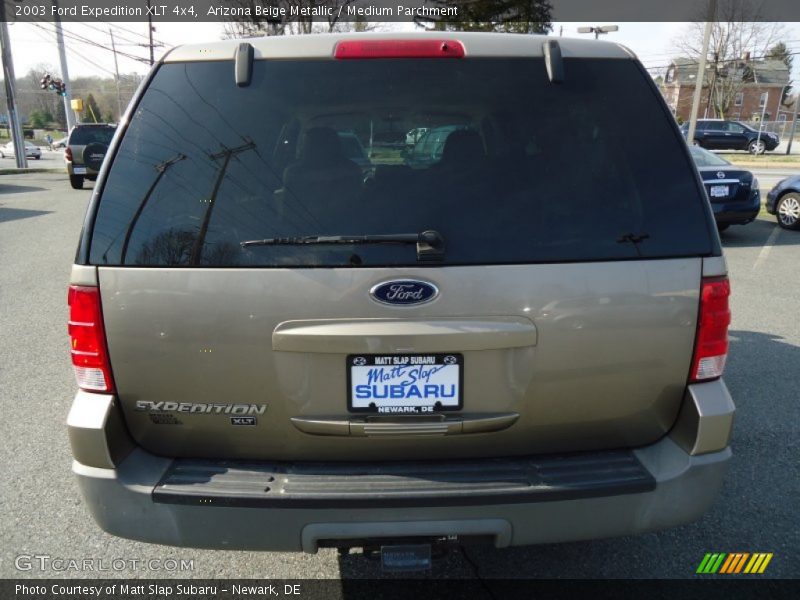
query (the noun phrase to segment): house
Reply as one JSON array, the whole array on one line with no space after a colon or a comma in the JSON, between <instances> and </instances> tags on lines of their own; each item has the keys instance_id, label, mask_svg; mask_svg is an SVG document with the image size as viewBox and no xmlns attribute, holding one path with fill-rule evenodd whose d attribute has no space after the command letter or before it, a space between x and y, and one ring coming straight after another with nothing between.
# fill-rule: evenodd
<instances>
[{"instance_id":1,"label":"house","mask_svg":"<svg viewBox=\"0 0 800 600\"><path fill-rule=\"evenodd\" d=\"M788 67L781 60L753 60L747 55L740 60L716 63L707 61L698 118L724 117L732 120L755 121L760 120L763 113L765 121L791 120L794 114L781 103L784 88L791 81ZM675 116L682 122L688 120L690 116L697 76L698 64L695 59L683 58L674 58L667 69L661 89L667 103ZM718 96L728 97L729 108L724 115L716 114L714 103L709 97L709 92L713 85Z\"/></svg>"}]
</instances>

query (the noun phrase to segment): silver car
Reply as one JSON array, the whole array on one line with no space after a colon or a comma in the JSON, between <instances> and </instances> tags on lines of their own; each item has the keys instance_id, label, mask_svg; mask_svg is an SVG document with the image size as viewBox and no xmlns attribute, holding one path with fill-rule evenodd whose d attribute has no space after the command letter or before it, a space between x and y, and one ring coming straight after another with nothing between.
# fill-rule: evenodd
<instances>
[{"instance_id":1,"label":"silver car","mask_svg":"<svg viewBox=\"0 0 800 600\"><path fill-rule=\"evenodd\" d=\"M26 158L32 158L36 160L40 160L42 156L41 149L32 143L25 141L25 154ZM7 144L0 146L0 158L12 158L16 156L15 151L15 146L13 142L8 142Z\"/></svg>"},{"instance_id":2,"label":"silver car","mask_svg":"<svg viewBox=\"0 0 800 600\"><path fill-rule=\"evenodd\" d=\"M717 497L729 459L734 406L723 379L729 317L727 270L709 203L679 130L650 77L628 50L608 42L514 35L438 33L267 37L178 47L156 65L110 147L94 191L71 276L69 330L78 390L68 420L75 476L91 513L102 529L126 538L183 546L316 552L319 547L383 546L387 565L397 565L395 546L484 541L499 547L626 535L683 524L701 516ZM416 129L448 132L432 161L409 161L402 145L381 143ZM371 177L346 153L340 133L356 136L370 158ZM619 128L619 121L633 119L648 127Z\"/></svg>"}]
</instances>

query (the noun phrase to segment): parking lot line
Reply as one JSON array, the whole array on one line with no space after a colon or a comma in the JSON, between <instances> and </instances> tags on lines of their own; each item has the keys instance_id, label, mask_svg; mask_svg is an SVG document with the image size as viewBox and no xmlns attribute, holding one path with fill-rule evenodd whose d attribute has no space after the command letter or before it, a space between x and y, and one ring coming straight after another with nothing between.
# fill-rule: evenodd
<instances>
[{"instance_id":1,"label":"parking lot line","mask_svg":"<svg viewBox=\"0 0 800 600\"><path fill-rule=\"evenodd\" d=\"M781 227L776 226L765 242L756 260L753 265L753 270L755 270L765 261L781 232Z\"/></svg>"}]
</instances>

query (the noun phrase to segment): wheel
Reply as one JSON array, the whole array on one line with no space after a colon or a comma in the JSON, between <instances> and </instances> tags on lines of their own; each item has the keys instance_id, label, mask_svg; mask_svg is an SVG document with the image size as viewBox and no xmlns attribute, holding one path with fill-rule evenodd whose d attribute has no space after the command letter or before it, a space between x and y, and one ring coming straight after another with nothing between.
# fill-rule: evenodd
<instances>
[{"instance_id":1,"label":"wheel","mask_svg":"<svg viewBox=\"0 0 800 600\"><path fill-rule=\"evenodd\" d=\"M696 139L693 141L693 145L696 146L697 146L702 148L702 144L700 140Z\"/></svg>"},{"instance_id":2,"label":"wheel","mask_svg":"<svg viewBox=\"0 0 800 600\"><path fill-rule=\"evenodd\" d=\"M717 228L719 232L721 232L726 230L731 226L728 224L717 224Z\"/></svg>"},{"instance_id":3,"label":"wheel","mask_svg":"<svg viewBox=\"0 0 800 600\"><path fill-rule=\"evenodd\" d=\"M5 154L1 151L0 152L0 158L4 159L5 158Z\"/></svg>"},{"instance_id":4,"label":"wheel","mask_svg":"<svg viewBox=\"0 0 800 600\"><path fill-rule=\"evenodd\" d=\"M34 156L36 157L32 157L36 160L40 160L41 158L41 156Z\"/></svg>"},{"instance_id":5,"label":"wheel","mask_svg":"<svg viewBox=\"0 0 800 600\"><path fill-rule=\"evenodd\" d=\"M766 143L762 140L753 140L748 146L748 150L751 154L758 155L765 153L766 148Z\"/></svg>"},{"instance_id":6,"label":"wheel","mask_svg":"<svg viewBox=\"0 0 800 600\"><path fill-rule=\"evenodd\" d=\"M778 225L784 229L795 230L800 230L800 194L794 192L786 194L780 198L776 208L776 214Z\"/></svg>"},{"instance_id":7,"label":"wheel","mask_svg":"<svg viewBox=\"0 0 800 600\"><path fill-rule=\"evenodd\" d=\"M82 176L70 175L70 184L73 189L82 189L84 182L84 177Z\"/></svg>"}]
</instances>

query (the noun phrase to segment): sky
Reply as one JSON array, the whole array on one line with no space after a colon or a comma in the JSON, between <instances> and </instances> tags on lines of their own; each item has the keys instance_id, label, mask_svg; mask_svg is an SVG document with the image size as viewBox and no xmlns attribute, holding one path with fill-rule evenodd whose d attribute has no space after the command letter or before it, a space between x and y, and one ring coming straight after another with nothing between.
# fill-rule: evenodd
<instances>
[{"instance_id":1,"label":"sky","mask_svg":"<svg viewBox=\"0 0 800 600\"><path fill-rule=\"evenodd\" d=\"M110 77L114 72L113 54L110 49L109 30L113 30L118 52L120 73L146 73L148 65L133 58L138 57L144 59L148 57L146 23L107 23L93 21L84 23L64 23L69 71L71 76L96 75ZM687 23L662 22L658 23L619 23L619 31L602 36L606 40L618 42L633 50L652 73L656 74L666 66L673 55L673 41L686 27ZM42 64L52 66L57 73L59 61L52 24L42 23L14 23L9 27L16 75L20 77L36 66ZM156 48L156 58L169 47L181 44L214 40L222 37L222 25L218 23L155 23L155 39L165 45ZM800 54L800 23L785 23L786 41L791 50ZM586 37L577 33L577 27L586 23L556 23L552 34L568 37ZM796 60L792 79L800 83L800 60ZM413 24L385 24L391 28L414 29Z\"/></svg>"}]
</instances>

